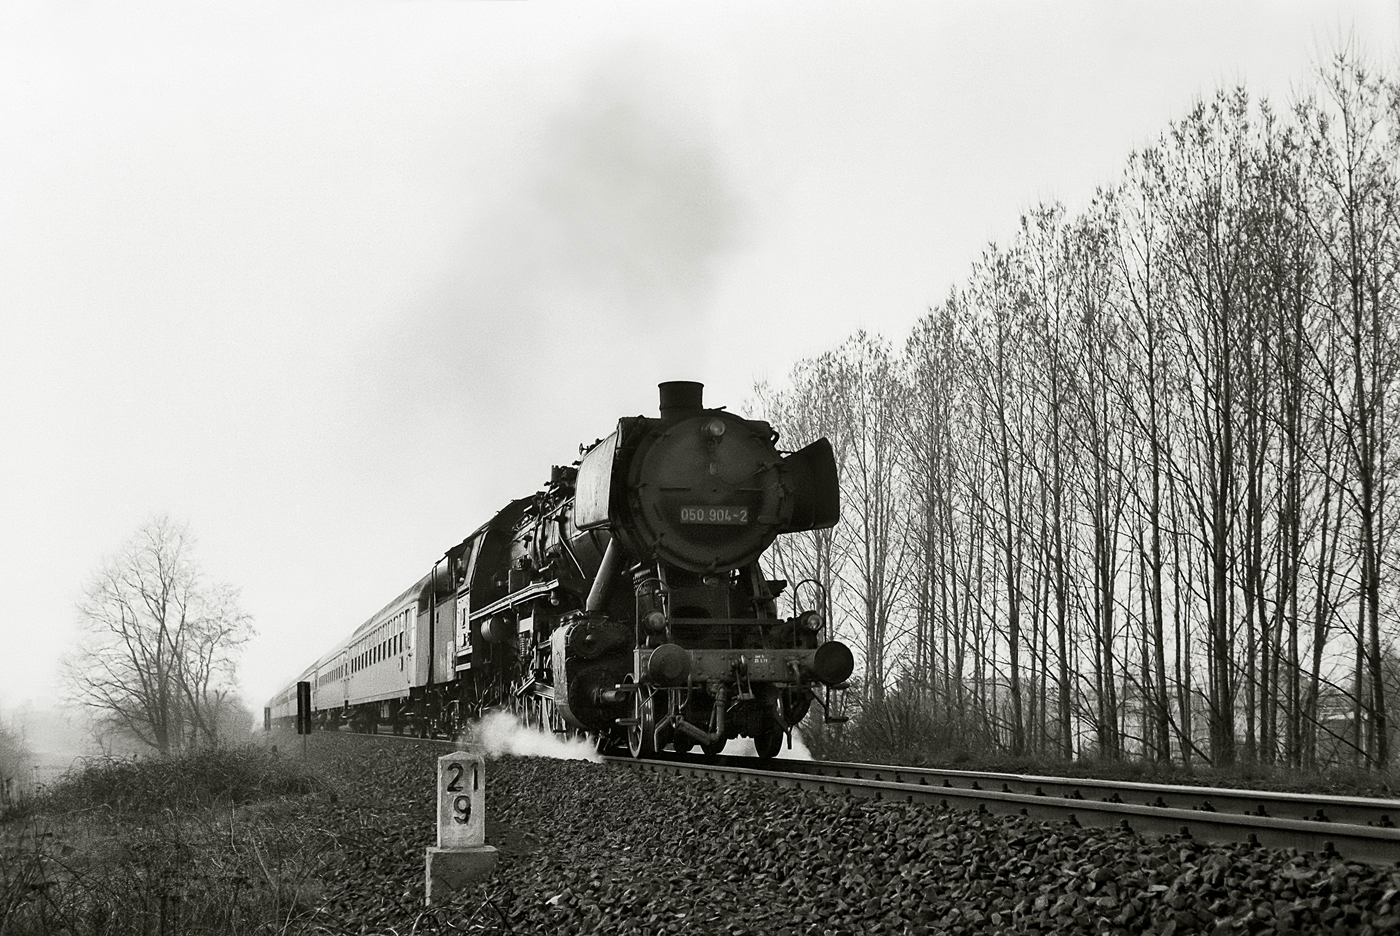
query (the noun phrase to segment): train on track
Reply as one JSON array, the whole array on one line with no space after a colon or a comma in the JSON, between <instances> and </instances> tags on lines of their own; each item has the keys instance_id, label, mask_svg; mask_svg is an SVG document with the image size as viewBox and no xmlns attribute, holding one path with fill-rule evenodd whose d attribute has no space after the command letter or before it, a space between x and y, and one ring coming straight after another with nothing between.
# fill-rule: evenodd
<instances>
[{"instance_id":1,"label":"train on track","mask_svg":"<svg viewBox=\"0 0 1400 936\"><path fill-rule=\"evenodd\" d=\"M788 582L767 577L759 561L778 536L834 526L839 516L839 488L832 448L825 438L794 452L781 452L771 424L703 406L703 385L686 380L661 383L659 417L622 417L613 433L583 449L578 463L554 468L544 489L510 503L436 561L428 572L275 695L265 709L265 726L292 726L297 715L297 682L309 683L311 727L452 736L490 709L508 709L542 730L593 736L601 750L627 748L638 758L666 748L717 754L731 738L750 737L760 757L773 757L814 703L830 712L833 692L843 691L855 665L850 648L828 637L817 584L810 583L811 606L778 612Z\"/></svg>"}]
</instances>

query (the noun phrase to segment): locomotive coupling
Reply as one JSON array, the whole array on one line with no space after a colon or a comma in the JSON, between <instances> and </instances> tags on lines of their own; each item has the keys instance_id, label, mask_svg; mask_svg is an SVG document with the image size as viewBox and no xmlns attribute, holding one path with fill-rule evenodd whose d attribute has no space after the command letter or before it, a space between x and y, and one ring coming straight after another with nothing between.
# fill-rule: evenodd
<instances>
[{"instance_id":1,"label":"locomotive coupling","mask_svg":"<svg viewBox=\"0 0 1400 936\"><path fill-rule=\"evenodd\" d=\"M675 723L676 730L702 744L722 743L726 737L726 715L729 699L727 688L721 685L715 691L714 721L715 729L712 733L679 716Z\"/></svg>"}]
</instances>

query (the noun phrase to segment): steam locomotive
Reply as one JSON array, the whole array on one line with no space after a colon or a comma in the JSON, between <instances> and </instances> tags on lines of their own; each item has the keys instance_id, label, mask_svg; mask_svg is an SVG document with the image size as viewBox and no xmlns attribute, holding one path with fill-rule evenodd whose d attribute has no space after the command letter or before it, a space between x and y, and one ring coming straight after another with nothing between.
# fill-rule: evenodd
<instances>
[{"instance_id":1,"label":"steam locomotive","mask_svg":"<svg viewBox=\"0 0 1400 936\"><path fill-rule=\"evenodd\" d=\"M660 417L623 417L611 434L587 447L573 466L556 467L543 491L512 502L441 557L426 575L379 611L268 702L265 726L294 724L297 709L296 682L308 682L313 727L450 736L490 708L506 707L537 728L595 737L601 749L626 747L638 758L666 748L717 754L730 738L751 737L759 757L772 757L815 702L830 711L831 692L843 690L855 664L849 647L828 638L819 603L782 617L778 602L789 583L767 577L758 560L779 535L830 527L839 517L839 491L832 449L826 438L786 455L775 448L779 436L768 423L704 407L702 384L677 380L660 384Z\"/></svg>"}]
</instances>

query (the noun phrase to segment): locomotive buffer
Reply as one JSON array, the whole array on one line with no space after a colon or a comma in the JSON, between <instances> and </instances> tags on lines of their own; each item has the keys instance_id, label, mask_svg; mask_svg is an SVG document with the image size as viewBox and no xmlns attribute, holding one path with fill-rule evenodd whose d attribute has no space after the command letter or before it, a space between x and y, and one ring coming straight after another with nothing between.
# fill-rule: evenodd
<instances>
[{"instance_id":1,"label":"locomotive buffer","mask_svg":"<svg viewBox=\"0 0 1400 936\"><path fill-rule=\"evenodd\" d=\"M439 758L437 776L437 846L426 848L426 902L430 907L435 899L443 899L470 882L488 878L495 869L498 855L494 847L485 845L484 760L480 755L459 751Z\"/></svg>"}]
</instances>

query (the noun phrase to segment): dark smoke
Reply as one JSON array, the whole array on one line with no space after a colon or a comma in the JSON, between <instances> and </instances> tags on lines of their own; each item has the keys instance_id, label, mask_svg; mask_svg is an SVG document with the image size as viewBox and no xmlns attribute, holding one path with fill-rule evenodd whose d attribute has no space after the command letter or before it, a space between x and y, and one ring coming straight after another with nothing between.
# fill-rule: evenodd
<instances>
[{"instance_id":1,"label":"dark smoke","mask_svg":"<svg viewBox=\"0 0 1400 936\"><path fill-rule=\"evenodd\" d=\"M655 409L655 382L675 378L704 379L704 360L715 343L707 331L707 307L718 263L740 235L740 203L727 182L712 140L683 95L669 94L650 78L653 63L601 68L580 84L571 99L533 126L507 160L478 181L494 195L469 224L459 273L396 322L381 361L381 381L394 422L470 433L487 452L517 444L523 425L539 436L566 434L573 444L610 430L606 418Z\"/></svg>"}]
</instances>

